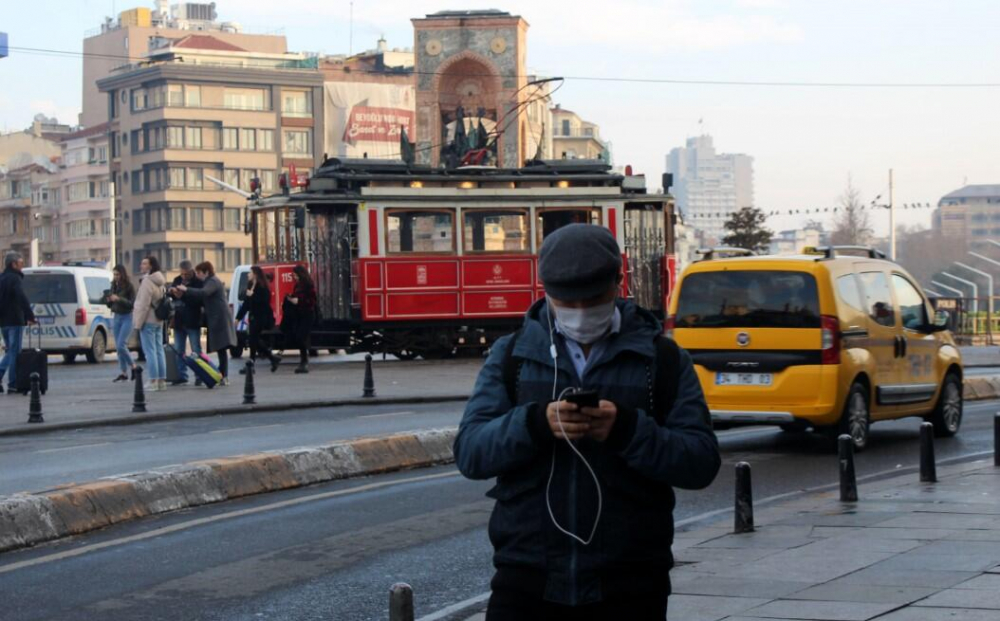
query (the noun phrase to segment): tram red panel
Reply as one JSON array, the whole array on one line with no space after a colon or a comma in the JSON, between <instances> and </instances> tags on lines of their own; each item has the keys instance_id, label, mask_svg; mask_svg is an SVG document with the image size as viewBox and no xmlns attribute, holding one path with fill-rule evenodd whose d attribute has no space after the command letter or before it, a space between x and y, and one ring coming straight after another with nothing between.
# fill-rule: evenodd
<instances>
[{"instance_id":1,"label":"tram red panel","mask_svg":"<svg viewBox=\"0 0 1000 621\"><path fill-rule=\"evenodd\" d=\"M459 313L459 293L415 293L393 293L387 294L387 308L386 319L424 318L431 319L457 317Z\"/></svg>"},{"instance_id":2,"label":"tram red panel","mask_svg":"<svg viewBox=\"0 0 1000 621\"><path fill-rule=\"evenodd\" d=\"M463 316L516 316L523 315L535 300L531 290L524 291L480 291L463 293Z\"/></svg>"},{"instance_id":3,"label":"tram red panel","mask_svg":"<svg viewBox=\"0 0 1000 621\"><path fill-rule=\"evenodd\" d=\"M457 259L439 261L429 260L425 261L409 259L403 260L385 260L386 290L438 288L457 288L459 284L459 264Z\"/></svg>"},{"instance_id":4,"label":"tram red panel","mask_svg":"<svg viewBox=\"0 0 1000 621\"><path fill-rule=\"evenodd\" d=\"M369 252L371 256L379 256L379 240L378 217L378 213L376 209L369 209Z\"/></svg>"},{"instance_id":5,"label":"tram red panel","mask_svg":"<svg viewBox=\"0 0 1000 621\"><path fill-rule=\"evenodd\" d=\"M535 268L533 259L529 257L519 258L472 259L466 258L462 260L462 287L480 288L485 287L497 288L518 287L526 288L533 286Z\"/></svg>"},{"instance_id":6,"label":"tram red panel","mask_svg":"<svg viewBox=\"0 0 1000 621\"><path fill-rule=\"evenodd\" d=\"M365 302L364 315L365 319L376 319L384 317L384 296L381 294L367 294L365 297Z\"/></svg>"},{"instance_id":7,"label":"tram red panel","mask_svg":"<svg viewBox=\"0 0 1000 621\"><path fill-rule=\"evenodd\" d=\"M382 290L384 287L382 273L383 266L381 262L364 262L365 286L366 290Z\"/></svg>"}]
</instances>

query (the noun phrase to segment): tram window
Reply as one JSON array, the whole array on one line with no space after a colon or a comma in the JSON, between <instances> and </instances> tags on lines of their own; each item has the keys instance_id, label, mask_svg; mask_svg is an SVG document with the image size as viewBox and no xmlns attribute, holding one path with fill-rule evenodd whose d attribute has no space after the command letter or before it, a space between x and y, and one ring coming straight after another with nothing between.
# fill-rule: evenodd
<instances>
[{"instance_id":1,"label":"tram window","mask_svg":"<svg viewBox=\"0 0 1000 621\"><path fill-rule=\"evenodd\" d=\"M389 253L454 253L454 212L450 210L399 210L388 210L386 215L387 249Z\"/></svg>"},{"instance_id":2,"label":"tram window","mask_svg":"<svg viewBox=\"0 0 1000 621\"><path fill-rule=\"evenodd\" d=\"M528 252L530 243L528 213L524 210L490 210L468 209L463 211L464 227L464 252L469 253L492 252L505 253Z\"/></svg>"},{"instance_id":3,"label":"tram window","mask_svg":"<svg viewBox=\"0 0 1000 621\"><path fill-rule=\"evenodd\" d=\"M540 248L545 237L562 227L573 223L601 224L601 211L598 207L594 209L538 209L537 214L537 223L536 227L537 243Z\"/></svg>"}]
</instances>

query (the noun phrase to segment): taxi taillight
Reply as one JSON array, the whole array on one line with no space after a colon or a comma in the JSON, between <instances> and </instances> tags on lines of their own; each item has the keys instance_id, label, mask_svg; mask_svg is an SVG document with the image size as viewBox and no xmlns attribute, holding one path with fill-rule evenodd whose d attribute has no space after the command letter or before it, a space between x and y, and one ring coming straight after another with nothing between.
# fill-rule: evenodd
<instances>
[{"instance_id":1,"label":"taxi taillight","mask_svg":"<svg viewBox=\"0 0 1000 621\"><path fill-rule=\"evenodd\" d=\"M831 316L821 316L821 364L840 364L841 340L839 318Z\"/></svg>"}]
</instances>

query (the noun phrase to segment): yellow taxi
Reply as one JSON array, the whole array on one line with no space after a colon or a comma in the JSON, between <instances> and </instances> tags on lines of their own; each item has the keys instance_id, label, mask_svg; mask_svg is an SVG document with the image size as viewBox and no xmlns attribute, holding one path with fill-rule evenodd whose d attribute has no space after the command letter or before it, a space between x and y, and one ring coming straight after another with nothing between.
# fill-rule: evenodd
<instances>
[{"instance_id":1,"label":"yellow taxi","mask_svg":"<svg viewBox=\"0 0 1000 621\"><path fill-rule=\"evenodd\" d=\"M810 429L831 435L850 434L857 451L868 445L871 422L918 415L933 423L937 436L952 436L959 431L963 409L961 355L947 329L948 315L942 311L935 314L923 291L906 271L873 248L834 246L806 249L802 255L762 256L732 248L703 251L703 258L685 269L673 294L666 328L676 341L691 354L716 426L775 424L788 431Z\"/></svg>"}]
</instances>

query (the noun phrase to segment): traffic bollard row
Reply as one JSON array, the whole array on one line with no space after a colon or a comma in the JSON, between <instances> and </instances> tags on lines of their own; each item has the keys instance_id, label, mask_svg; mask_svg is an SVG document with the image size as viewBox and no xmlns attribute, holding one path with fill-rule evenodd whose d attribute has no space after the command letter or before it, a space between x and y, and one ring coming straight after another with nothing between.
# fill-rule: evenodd
<instances>
[{"instance_id":1,"label":"traffic bollard row","mask_svg":"<svg viewBox=\"0 0 1000 621\"><path fill-rule=\"evenodd\" d=\"M247 360L245 364L245 381L243 397L243 405L255 404L256 400L254 379L255 365L253 360Z\"/></svg>"},{"instance_id":2,"label":"traffic bollard row","mask_svg":"<svg viewBox=\"0 0 1000 621\"><path fill-rule=\"evenodd\" d=\"M41 401L40 392L40 385L41 381L39 373L33 372L30 376L30 391L29 414L28 423L44 423Z\"/></svg>"},{"instance_id":3,"label":"traffic bollard row","mask_svg":"<svg viewBox=\"0 0 1000 621\"><path fill-rule=\"evenodd\" d=\"M928 422L923 422L920 427L920 482L937 482L936 469L936 464L934 450L934 428L932 423Z\"/></svg>"},{"instance_id":4,"label":"traffic bollard row","mask_svg":"<svg viewBox=\"0 0 1000 621\"><path fill-rule=\"evenodd\" d=\"M135 385L134 390L134 397L132 409L132 413L143 413L147 411L143 383L143 368L140 366L136 366L134 370L134 381Z\"/></svg>"},{"instance_id":5,"label":"traffic bollard row","mask_svg":"<svg viewBox=\"0 0 1000 621\"><path fill-rule=\"evenodd\" d=\"M852 437L846 433L838 437L839 475L840 473L840 502L858 502L858 495L854 459L854 445Z\"/></svg>"},{"instance_id":6,"label":"traffic bollard row","mask_svg":"<svg viewBox=\"0 0 1000 621\"><path fill-rule=\"evenodd\" d=\"M366 354L365 359L365 372L363 388L363 398L374 398L376 395L372 367L372 357L370 354Z\"/></svg>"},{"instance_id":7,"label":"traffic bollard row","mask_svg":"<svg viewBox=\"0 0 1000 621\"><path fill-rule=\"evenodd\" d=\"M753 502L751 474L751 465L746 462L738 462L735 467L735 503L734 534L754 532Z\"/></svg>"},{"instance_id":8,"label":"traffic bollard row","mask_svg":"<svg viewBox=\"0 0 1000 621\"><path fill-rule=\"evenodd\" d=\"M414 621L413 591L411 586L405 583L396 583L390 588L389 603L389 621Z\"/></svg>"}]
</instances>

